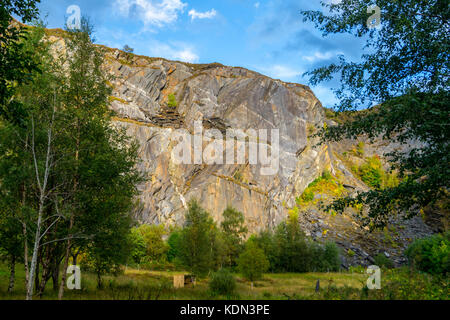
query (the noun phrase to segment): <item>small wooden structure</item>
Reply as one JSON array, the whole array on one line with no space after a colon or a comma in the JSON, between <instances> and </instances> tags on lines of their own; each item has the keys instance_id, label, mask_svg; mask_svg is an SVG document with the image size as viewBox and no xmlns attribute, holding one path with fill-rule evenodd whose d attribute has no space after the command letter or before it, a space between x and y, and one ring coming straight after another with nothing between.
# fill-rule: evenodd
<instances>
[{"instance_id":1,"label":"small wooden structure","mask_svg":"<svg viewBox=\"0 0 450 320\"><path fill-rule=\"evenodd\" d=\"M173 281L174 288L178 289L179 288L184 288L185 286L189 286L191 285L195 286L196 282L196 280L195 276L191 275L175 275Z\"/></svg>"},{"instance_id":2,"label":"small wooden structure","mask_svg":"<svg viewBox=\"0 0 450 320\"><path fill-rule=\"evenodd\" d=\"M184 275L175 275L174 278L174 283L173 281L174 288L178 289L179 288L183 288L185 284L185 282Z\"/></svg>"}]
</instances>

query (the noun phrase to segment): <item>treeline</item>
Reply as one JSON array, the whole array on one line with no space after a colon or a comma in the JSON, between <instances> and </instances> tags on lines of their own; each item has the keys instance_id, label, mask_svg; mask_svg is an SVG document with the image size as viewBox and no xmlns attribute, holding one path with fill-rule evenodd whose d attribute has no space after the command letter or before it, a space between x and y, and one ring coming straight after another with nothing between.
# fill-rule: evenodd
<instances>
[{"instance_id":1,"label":"treeline","mask_svg":"<svg viewBox=\"0 0 450 320\"><path fill-rule=\"evenodd\" d=\"M164 270L173 269L179 269L186 270L198 276L205 276L214 271L225 269L241 273L249 280L256 280L265 272L325 272L338 271L341 265L338 248L335 243L329 242L322 244L307 238L300 228L298 221L298 217L293 214L273 231L265 231L249 237L245 222L244 215L230 206L223 213L223 219L219 226L214 222L209 213L202 208L196 200L192 200L186 213L184 226L167 231L161 226L152 226L144 225L133 230L131 236L133 244L129 264L135 267Z\"/></svg>"},{"instance_id":2,"label":"treeline","mask_svg":"<svg viewBox=\"0 0 450 320\"><path fill-rule=\"evenodd\" d=\"M59 298L63 297L66 279L66 270L69 264L77 263L77 257L82 253L88 257L99 278L117 265L126 263L129 255L129 233L132 226L131 214L137 193L136 186L141 178L136 170L137 146L123 131L113 126L107 100L111 93L110 78L103 70L104 54L92 41L92 27L84 19L80 30L67 30L63 45L56 49L46 36L42 24L28 27L15 23L11 16L13 14L28 22L37 17L36 1L8 1L0 7L0 244L0 256L10 264L10 278L8 292L14 290L16 264L24 264L27 293L27 299L43 294L47 284L51 280Z\"/></svg>"}]
</instances>

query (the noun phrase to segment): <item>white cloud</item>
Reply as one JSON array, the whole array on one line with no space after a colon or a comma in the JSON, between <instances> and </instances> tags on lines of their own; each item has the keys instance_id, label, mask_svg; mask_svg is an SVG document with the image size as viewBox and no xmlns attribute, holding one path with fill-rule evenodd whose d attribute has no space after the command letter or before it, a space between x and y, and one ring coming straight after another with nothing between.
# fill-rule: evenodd
<instances>
[{"instance_id":1,"label":"white cloud","mask_svg":"<svg viewBox=\"0 0 450 320\"><path fill-rule=\"evenodd\" d=\"M260 2L256 2L254 5L254 7L258 9L260 6Z\"/></svg>"},{"instance_id":2,"label":"white cloud","mask_svg":"<svg viewBox=\"0 0 450 320\"><path fill-rule=\"evenodd\" d=\"M188 15L192 17L191 18L192 20L199 19L210 19L214 18L217 14L217 11L214 9L209 10L211 11L202 12L198 12L194 9L193 9L189 11Z\"/></svg>"},{"instance_id":3,"label":"white cloud","mask_svg":"<svg viewBox=\"0 0 450 320\"><path fill-rule=\"evenodd\" d=\"M329 60L340 55L344 55L344 52L340 51L328 51L324 53L320 52L321 51L317 51L312 55L306 56L302 56L302 58L311 63L319 61L328 60Z\"/></svg>"},{"instance_id":4,"label":"white cloud","mask_svg":"<svg viewBox=\"0 0 450 320\"><path fill-rule=\"evenodd\" d=\"M129 17L130 16L135 16L147 26L149 25L159 27L172 23L176 21L180 12L182 12L187 5L180 0L164 0L160 1L150 0L115 0L114 6L121 15Z\"/></svg>"},{"instance_id":5,"label":"white cloud","mask_svg":"<svg viewBox=\"0 0 450 320\"><path fill-rule=\"evenodd\" d=\"M153 41L150 48L150 53L152 56L165 58L170 60L174 60L186 62L191 63L195 63L199 61L199 56L195 53L195 49L191 46L187 44L178 42L173 42L169 44L163 43L157 41Z\"/></svg>"},{"instance_id":6,"label":"white cloud","mask_svg":"<svg viewBox=\"0 0 450 320\"><path fill-rule=\"evenodd\" d=\"M319 52L315 52L313 55L309 56L305 56L304 59L310 62L313 62L321 60L327 60L333 57L334 56L333 53L329 52L323 53Z\"/></svg>"},{"instance_id":7,"label":"white cloud","mask_svg":"<svg viewBox=\"0 0 450 320\"><path fill-rule=\"evenodd\" d=\"M286 81L290 81L294 80L299 77L304 73L300 70L296 70L290 67L281 65L273 65L273 66L266 68L258 68L264 73L273 78L280 79Z\"/></svg>"}]
</instances>

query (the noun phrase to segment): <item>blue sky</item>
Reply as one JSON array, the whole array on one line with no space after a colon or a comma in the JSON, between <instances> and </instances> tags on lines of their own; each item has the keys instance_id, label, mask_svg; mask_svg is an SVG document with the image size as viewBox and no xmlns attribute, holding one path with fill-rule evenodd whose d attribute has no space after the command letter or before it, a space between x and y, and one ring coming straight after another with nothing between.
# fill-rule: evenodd
<instances>
[{"instance_id":1,"label":"blue sky","mask_svg":"<svg viewBox=\"0 0 450 320\"><path fill-rule=\"evenodd\" d=\"M70 5L79 5L82 15L89 17L94 24L96 42L115 48L122 48L126 44L135 49L136 54L159 57L196 63L206 63L217 62L227 65L244 67L283 81L307 84L308 79L303 77L303 73L319 66L326 65L336 60L338 54L343 54L350 60L357 60L361 55L362 41L347 35L340 35L323 38L311 23L304 23L299 12L303 9L321 9L319 0L212 0L208 1L192 0L41 0L41 16L50 28L62 28L65 24L67 16L66 11ZM312 88L324 106L332 106L336 101L331 90L339 85L335 80Z\"/></svg>"}]
</instances>

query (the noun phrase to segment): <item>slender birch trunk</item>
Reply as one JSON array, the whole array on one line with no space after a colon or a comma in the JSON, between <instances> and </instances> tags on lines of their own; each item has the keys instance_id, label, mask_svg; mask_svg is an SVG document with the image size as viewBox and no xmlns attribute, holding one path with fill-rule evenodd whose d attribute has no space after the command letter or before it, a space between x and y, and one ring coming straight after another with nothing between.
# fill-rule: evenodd
<instances>
[{"instance_id":1,"label":"slender birch trunk","mask_svg":"<svg viewBox=\"0 0 450 320\"><path fill-rule=\"evenodd\" d=\"M55 106L53 106L53 110L52 119L47 133L47 148L43 181L41 182L35 147L35 135L34 120L32 116L32 151L36 176L39 192L39 205L35 236L29 278L26 299L32 301L34 285L34 279L35 275L39 249L41 240L43 235L41 230L44 210L45 208L45 201L47 197L47 184L52 164L51 161L52 136L52 132L55 114Z\"/></svg>"}]
</instances>

